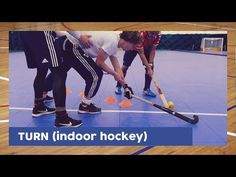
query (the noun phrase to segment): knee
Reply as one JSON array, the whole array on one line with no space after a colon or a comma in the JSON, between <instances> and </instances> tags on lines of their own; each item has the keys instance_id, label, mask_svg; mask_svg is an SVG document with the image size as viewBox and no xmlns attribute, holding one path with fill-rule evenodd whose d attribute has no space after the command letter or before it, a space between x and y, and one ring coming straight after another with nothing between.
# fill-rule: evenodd
<instances>
[{"instance_id":1,"label":"knee","mask_svg":"<svg viewBox=\"0 0 236 177\"><path fill-rule=\"evenodd\" d=\"M100 83L102 79L103 75L103 71L101 70L97 70L96 73L96 75L91 76L92 78L93 83Z\"/></svg>"}]
</instances>

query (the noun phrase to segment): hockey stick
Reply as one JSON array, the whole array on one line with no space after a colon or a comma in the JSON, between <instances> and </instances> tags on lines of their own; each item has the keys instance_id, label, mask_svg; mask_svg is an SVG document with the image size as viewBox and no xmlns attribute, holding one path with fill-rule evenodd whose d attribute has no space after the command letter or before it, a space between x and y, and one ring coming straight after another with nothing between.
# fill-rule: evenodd
<instances>
[{"instance_id":1,"label":"hockey stick","mask_svg":"<svg viewBox=\"0 0 236 177\"><path fill-rule=\"evenodd\" d=\"M198 123L199 119L200 118L196 115L193 115L193 118L190 118L183 115L170 109L164 107L156 104L152 102L142 98L135 95L131 94L132 98L134 98L138 100L153 106L157 108L162 110L163 111L168 113L185 121L186 122L191 123L189 124L194 124Z\"/></svg>"},{"instance_id":2,"label":"hockey stick","mask_svg":"<svg viewBox=\"0 0 236 177\"><path fill-rule=\"evenodd\" d=\"M153 80L154 85L156 88L161 100L162 101L164 106L167 108L169 108L169 106L165 96L160 87L155 77L154 76L153 74L152 78L152 82Z\"/></svg>"}]
</instances>

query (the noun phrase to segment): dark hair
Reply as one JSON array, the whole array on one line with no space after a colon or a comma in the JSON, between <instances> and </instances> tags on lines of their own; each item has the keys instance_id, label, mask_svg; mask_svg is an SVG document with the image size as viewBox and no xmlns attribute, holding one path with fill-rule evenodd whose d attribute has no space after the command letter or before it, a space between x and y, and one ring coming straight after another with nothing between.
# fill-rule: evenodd
<instances>
[{"instance_id":1,"label":"dark hair","mask_svg":"<svg viewBox=\"0 0 236 177\"><path fill-rule=\"evenodd\" d=\"M141 43L143 39L140 35L138 31L122 31L124 32L120 33L120 38L123 39L124 39L124 40L136 45L136 44L140 44Z\"/></svg>"}]
</instances>

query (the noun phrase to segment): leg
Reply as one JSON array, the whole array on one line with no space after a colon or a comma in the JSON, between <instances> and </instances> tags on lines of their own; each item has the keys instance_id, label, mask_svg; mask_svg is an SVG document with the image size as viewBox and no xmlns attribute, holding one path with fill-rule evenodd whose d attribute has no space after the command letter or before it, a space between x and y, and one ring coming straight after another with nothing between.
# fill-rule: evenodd
<instances>
[{"instance_id":1,"label":"leg","mask_svg":"<svg viewBox=\"0 0 236 177\"><path fill-rule=\"evenodd\" d=\"M147 70L145 68L145 81L144 90L150 89L151 82L152 78L147 74Z\"/></svg>"},{"instance_id":2,"label":"leg","mask_svg":"<svg viewBox=\"0 0 236 177\"><path fill-rule=\"evenodd\" d=\"M63 67L58 67L56 68L50 68L51 72L52 72L53 82L52 87L53 85L53 94L55 102L56 110L57 112L62 111L66 111L65 107L66 103L66 88L65 84L67 76L67 73L65 72Z\"/></svg>"},{"instance_id":3,"label":"leg","mask_svg":"<svg viewBox=\"0 0 236 177\"><path fill-rule=\"evenodd\" d=\"M148 74L147 71L147 69L145 69L145 83L143 91L143 93L145 96L156 97L156 94L150 90L150 87L152 79ZM150 54L151 50L150 46L149 48L145 48L144 50L145 56L146 57L148 62L149 62ZM152 71L154 69L153 65L152 67Z\"/></svg>"},{"instance_id":4,"label":"leg","mask_svg":"<svg viewBox=\"0 0 236 177\"><path fill-rule=\"evenodd\" d=\"M124 55L123 62L122 70L125 78L126 75L128 70L128 69L131 65L133 61L137 54L137 51L126 51ZM121 88L121 84L118 82L117 81L116 89L115 93L119 95L122 93Z\"/></svg>"},{"instance_id":5,"label":"leg","mask_svg":"<svg viewBox=\"0 0 236 177\"><path fill-rule=\"evenodd\" d=\"M101 108L98 108L92 103L91 98L93 98L96 94L100 86L103 75L101 68L99 68L92 58L85 55L81 48L73 48L72 50L67 52L67 54L66 58L70 58L72 65L72 66L81 76L85 81L86 85L85 88L84 97L82 98L82 102L79 107L79 113L97 113L101 112Z\"/></svg>"},{"instance_id":6,"label":"leg","mask_svg":"<svg viewBox=\"0 0 236 177\"><path fill-rule=\"evenodd\" d=\"M75 49L73 51L73 55L69 55L69 56L72 60L72 66L80 75L85 81L86 84L85 89L85 96L88 100L89 99L93 98L96 94L100 86L103 75L103 72L101 68L99 68L92 58L85 56L83 51Z\"/></svg>"},{"instance_id":7,"label":"leg","mask_svg":"<svg viewBox=\"0 0 236 177\"><path fill-rule=\"evenodd\" d=\"M42 115L53 113L55 112L55 110L54 108L50 108L46 106L45 107L43 95L44 85L45 78L48 70L47 68L37 68L37 73L34 81L33 88L34 86L35 98L34 105L35 105L33 109L32 116L34 117L38 117Z\"/></svg>"},{"instance_id":8,"label":"leg","mask_svg":"<svg viewBox=\"0 0 236 177\"><path fill-rule=\"evenodd\" d=\"M66 85L67 71L62 67L58 67L54 68L50 68L51 72L52 72L53 84L53 96L55 101L56 111L56 115L55 126L58 127L77 127L81 125L82 123L82 121L80 120L76 120L69 117L66 110Z\"/></svg>"},{"instance_id":9,"label":"leg","mask_svg":"<svg viewBox=\"0 0 236 177\"><path fill-rule=\"evenodd\" d=\"M49 94L46 94L50 91L52 91L53 87L53 77L52 73L49 73L46 78L45 80L44 87L43 97L45 102L48 102L53 100L54 98L47 95ZM71 64L69 62L65 62L65 65L62 67L66 68L64 69L66 73L71 69Z\"/></svg>"},{"instance_id":10,"label":"leg","mask_svg":"<svg viewBox=\"0 0 236 177\"><path fill-rule=\"evenodd\" d=\"M55 112L55 108L49 108L45 106L43 101L44 101L43 97L44 83L48 68L46 64L42 64L42 58L45 58L45 41L44 36L42 32L19 32L23 45L27 63L28 68L36 68L37 72L33 85L35 97L34 106L32 113L33 118L34 117L38 117L42 115L53 113Z\"/></svg>"},{"instance_id":11,"label":"leg","mask_svg":"<svg viewBox=\"0 0 236 177\"><path fill-rule=\"evenodd\" d=\"M35 100L41 99L42 101L43 97L44 85L45 80L48 70L47 68L37 68L37 73L34 81L33 88L34 86Z\"/></svg>"},{"instance_id":12,"label":"leg","mask_svg":"<svg viewBox=\"0 0 236 177\"><path fill-rule=\"evenodd\" d=\"M52 73L50 73L46 76L44 84L44 92L47 92L52 91L53 85L53 78Z\"/></svg>"},{"instance_id":13,"label":"leg","mask_svg":"<svg viewBox=\"0 0 236 177\"><path fill-rule=\"evenodd\" d=\"M53 86L51 86L53 89L53 93L56 98L55 101L56 109L56 115L55 126L58 127L64 126L75 127L80 125L83 123L79 120L72 119L67 115L65 107L65 88L66 72L60 69L63 64L62 56L63 52L62 48L62 44L66 37L61 38L56 40L56 33L52 31L28 31L26 32L20 32L26 53L27 63L29 68L35 67L36 68L51 68L53 79ZM45 106L46 109L39 112L41 115L49 113L55 112L55 109L50 110ZM44 85L45 77L43 82L41 85L40 90L42 90ZM32 60L35 62L27 62ZM34 115L34 109L33 112Z\"/></svg>"},{"instance_id":14,"label":"leg","mask_svg":"<svg viewBox=\"0 0 236 177\"><path fill-rule=\"evenodd\" d=\"M123 65L122 68L121 68L125 78L125 76L126 76L128 68L130 67L128 66ZM121 85L118 81L116 86L118 87L121 87Z\"/></svg>"},{"instance_id":15,"label":"leg","mask_svg":"<svg viewBox=\"0 0 236 177\"><path fill-rule=\"evenodd\" d=\"M54 100L55 99L47 94L49 93L47 92L52 91L53 85L53 78L52 73L49 73L46 78L44 84L44 88L43 97L45 102L49 102Z\"/></svg>"}]
</instances>

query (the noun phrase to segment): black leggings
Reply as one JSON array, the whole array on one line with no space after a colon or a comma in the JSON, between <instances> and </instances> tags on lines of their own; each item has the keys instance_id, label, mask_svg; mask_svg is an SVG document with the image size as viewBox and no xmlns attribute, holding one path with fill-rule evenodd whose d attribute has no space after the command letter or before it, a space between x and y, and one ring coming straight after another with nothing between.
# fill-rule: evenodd
<instances>
[{"instance_id":1,"label":"black leggings","mask_svg":"<svg viewBox=\"0 0 236 177\"><path fill-rule=\"evenodd\" d=\"M57 67L55 68L50 68L50 70L52 74L53 82L52 87L53 85L53 95L56 107L65 107L66 103L66 84L67 72L66 72L64 67Z\"/></svg>"},{"instance_id":2,"label":"black leggings","mask_svg":"<svg viewBox=\"0 0 236 177\"><path fill-rule=\"evenodd\" d=\"M84 51L79 47L74 45L74 46L68 41L66 46L66 50L64 54L64 58L67 63L66 66L68 71L71 67L75 69L85 81L85 85L86 84L84 93L85 97L89 99L95 96L100 86L103 75L103 72L101 68L97 66L97 65L93 59L84 53Z\"/></svg>"},{"instance_id":3,"label":"black leggings","mask_svg":"<svg viewBox=\"0 0 236 177\"><path fill-rule=\"evenodd\" d=\"M52 86L53 82L52 82L53 80L51 72L47 77L48 69L46 68L37 68L37 73L33 83L35 98L38 99L39 99L43 97L43 92L47 92L52 90Z\"/></svg>"},{"instance_id":4,"label":"black leggings","mask_svg":"<svg viewBox=\"0 0 236 177\"><path fill-rule=\"evenodd\" d=\"M37 74L35 78L33 86L34 86L35 96L36 100L41 99L43 96L43 92L45 91L49 91L53 89L53 95L55 102L55 106L64 108L66 103L66 84L67 72L65 68L63 67L57 67L53 68L50 68L51 73L49 74L47 78L46 77L48 70L47 68L37 68Z\"/></svg>"},{"instance_id":5,"label":"black leggings","mask_svg":"<svg viewBox=\"0 0 236 177\"><path fill-rule=\"evenodd\" d=\"M44 84L44 92L47 92L52 91L53 85L53 77L52 73L49 73L46 78Z\"/></svg>"},{"instance_id":6,"label":"black leggings","mask_svg":"<svg viewBox=\"0 0 236 177\"><path fill-rule=\"evenodd\" d=\"M89 99L95 96L100 86L103 75L103 72L101 68L97 66L97 65L92 58L86 55L85 54L81 48L73 46L68 40L66 44L67 49L64 53L63 57L65 61L65 64L63 68L59 69L56 68L50 69L52 73L50 73L47 77L45 81L45 84L44 91L49 91L55 88L56 90L54 94L53 92L54 98L56 103L56 99L55 97L60 97L60 94L57 94L59 89L57 89L59 87L64 89L65 87L64 81L65 83L67 75L66 73L72 68L74 68L80 75L85 81L86 86L85 87L85 92L84 90L85 97ZM60 99L59 104L62 105L64 104L64 98L64 93L61 92L63 95ZM51 76L54 74L56 76Z\"/></svg>"}]
</instances>

